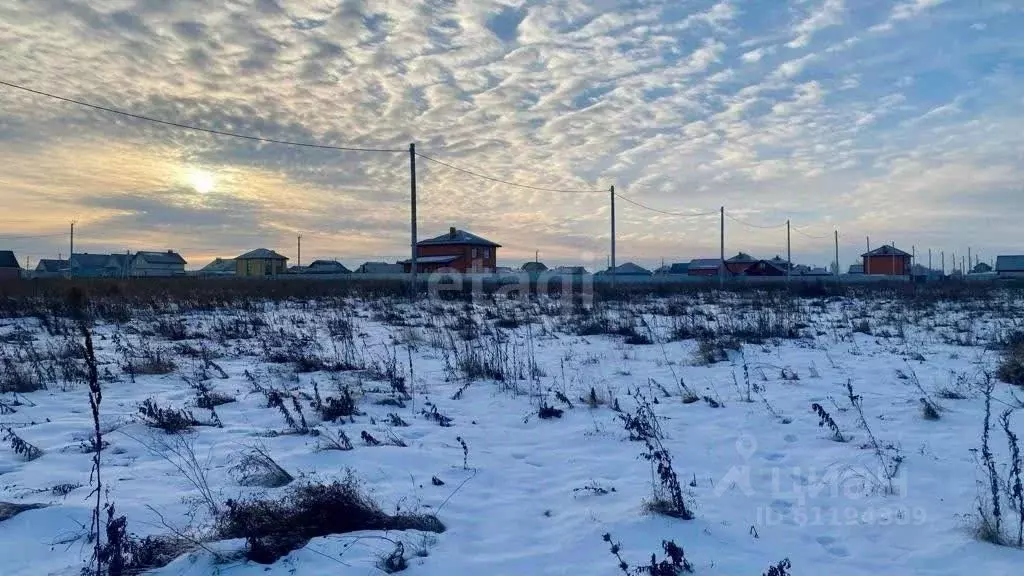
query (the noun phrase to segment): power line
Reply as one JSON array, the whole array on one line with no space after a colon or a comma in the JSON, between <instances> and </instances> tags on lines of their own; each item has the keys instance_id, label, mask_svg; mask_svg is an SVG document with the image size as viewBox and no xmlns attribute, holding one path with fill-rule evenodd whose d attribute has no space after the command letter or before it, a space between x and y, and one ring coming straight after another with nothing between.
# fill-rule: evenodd
<instances>
[{"instance_id":1,"label":"power line","mask_svg":"<svg viewBox=\"0 0 1024 576\"><path fill-rule=\"evenodd\" d=\"M607 193L608 190L559 189L527 185L505 180L463 168L454 165L426 155L416 151L416 156L441 165L457 171L483 179L502 184L531 190L558 193L580 193L584 194L597 193Z\"/></svg>"},{"instance_id":2,"label":"power line","mask_svg":"<svg viewBox=\"0 0 1024 576\"><path fill-rule=\"evenodd\" d=\"M0 80L1 85L57 100L100 111L172 127L253 141L299 147L345 151L366 152L399 153L405 151L398 149L347 147L273 139L200 127L176 122L167 121L94 104L37 90L23 86Z\"/></svg>"},{"instance_id":3,"label":"power line","mask_svg":"<svg viewBox=\"0 0 1024 576\"><path fill-rule=\"evenodd\" d=\"M644 209L654 212L671 216L684 217L698 217L718 214L718 210L714 211L698 213L687 213L666 211L649 206L620 194L616 192L615 196L627 202Z\"/></svg>"},{"instance_id":4,"label":"power line","mask_svg":"<svg viewBox=\"0 0 1024 576\"><path fill-rule=\"evenodd\" d=\"M752 224L736 218L732 216L725 212L725 216L731 220L740 224L751 228L764 229L775 229L784 227L787 224L784 222L777 225L764 226L760 225Z\"/></svg>"},{"instance_id":5,"label":"power line","mask_svg":"<svg viewBox=\"0 0 1024 576\"><path fill-rule=\"evenodd\" d=\"M825 239L833 236L830 234L820 236L816 235L812 235L802 231L801 229L794 226L792 229L798 233L808 238L818 240Z\"/></svg>"}]
</instances>

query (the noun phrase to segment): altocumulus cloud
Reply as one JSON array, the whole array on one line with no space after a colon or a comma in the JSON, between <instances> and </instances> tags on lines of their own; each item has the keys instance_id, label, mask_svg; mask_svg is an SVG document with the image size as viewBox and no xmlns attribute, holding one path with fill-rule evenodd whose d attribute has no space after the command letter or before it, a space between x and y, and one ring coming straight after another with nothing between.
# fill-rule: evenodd
<instances>
[{"instance_id":1,"label":"altocumulus cloud","mask_svg":"<svg viewBox=\"0 0 1024 576\"><path fill-rule=\"evenodd\" d=\"M849 240L843 259L857 253L863 235L948 250L970 245L993 252L1007 249L1024 174L1021 105L1024 7L1015 2L966 3L929 0L792 0L788 2L559 0L554 2L493 1L257 0L217 3L188 0L38 0L0 4L0 79L96 103L201 126L280 139L402 149L410 142L438 158L522 183L573 190L610 186L644 203L675 212L715 210L720 204L750 223L774 224L790 218L814 234L827 235L837 226ZM16 217L0 222L1 234L53 233L74 217L82 220L82 245L98 250L178 248L194 261L264 245L286 251L301 232L311 254L346 258L401 257L407 250L408 164L404 154L364 154L288 148L168 129L0 88L0 152L5 162L0 199ZM457 224L506 244L509 260L529 259L537 248L548 261L603 260L608 240L607 195L554 194L511 188L421 162L421 230L426 236ZM620 259L681 259L717 253L716 219L666 217L624 203L618 207ZM785 246L778 231L729 226L728 247L770 255ZM61 250L60 238L13 242L11 247L39 257ZM796 236L796 254L826 264L831 246ZM213 175L213 190L200 194L182 177L194 169Z\"/></svg>"}]
</instances>

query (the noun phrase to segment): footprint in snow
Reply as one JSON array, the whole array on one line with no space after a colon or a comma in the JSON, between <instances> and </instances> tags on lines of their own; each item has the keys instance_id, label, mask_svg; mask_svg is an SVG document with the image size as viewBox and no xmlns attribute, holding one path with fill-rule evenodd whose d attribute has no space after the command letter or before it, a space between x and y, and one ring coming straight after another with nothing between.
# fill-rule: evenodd
<instances>
[{"instance_id":1,"label":"footprint in snow","mask_svg":"<svg viewBox=\"0 0 1024 576\"><path fill-rule=\"evenodd\" d=\"M849 555L847 549L841 545L835 545L835 538L828 536L821 536L816 538L816 541L831 555L839 557L845 557Z\"/></svg>"}]
</instances>

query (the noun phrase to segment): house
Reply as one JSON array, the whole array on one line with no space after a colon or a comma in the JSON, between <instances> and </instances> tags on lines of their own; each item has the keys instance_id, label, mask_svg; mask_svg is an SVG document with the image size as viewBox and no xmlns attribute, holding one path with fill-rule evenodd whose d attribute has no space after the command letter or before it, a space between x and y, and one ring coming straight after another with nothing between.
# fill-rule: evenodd
<instances>
[{"instance_id":1,"label":"house","mask_svg":"<svg viewBox=\"0 0 1024 576\"><path fill-rule=\"evenodd\" d=\"M40 259L32 275L37 278L54 278L61 277L66 274L69 266L68 260L56 259Z\"/></svg>"},{"instance_id":2,"label":"house","mask_svg":"<svg viewBox=\"0 0 1024 576\"><path fill-rule=\"evenodd\" d=\"M674 263L670 265L665 265L657 269L654 273L657 275L687 275L689 270L690 263Z\"/></svg>"},{"instance_id":3,"label":"house","mask_svg":"<svg viewBox=\"0 0 1024 576\"><path fill-rule=\"evenodd\" d=\"M718 276L722 267L722 260L718 259L694 259L689 263L687 273L691 276L713 277Z\"/></svg>"},{"instance_id":4,"label":"house","mask_svg":"<svg viewBox=\"0 0 1024 576\"><path fill-rule=\"evenodd\" d=\"M787 270L778 266L771 261L765 260L758 260L746 266L742 273L743 276L760 277L770 276L772 277L787 276Z\"/></svg>"},{"instance_id":5,"label":"house","mask_svg":"<svg viewBox=\"0 0 1024 576\"><path fill-rule=\"evenodd\" d=\"M975 266L971 271L972 274L985 274L993 272L993 268L988 264L984 262L978 262Z\"/></svg>"},{"instance_id":6,"label":"house","mask_svg":"<svg viewBox=\"0 0 1024 576\"><path fill-rule=\"evenodd\" d=\"M79 253L81 254L72 254L69 260L69 271L71 276L85 278L112 278L124 276L124 265L123 254L116 258L109 254Z\"/></svg>"},{"instance_id":7,"label":"house","mask_svg":"<svg viewBox=\"0 0 1024 576\"><path fill-rule=\"evenodd\" d=\"M181 255L174 251L169 250L165 251L140 251L131 256L129 262L126 254L124 257L127 262L128 274L133 277L163 277L184 276L186 262ZM112 255L112 261L116 263L118 255Z\"/></svg>"},{"instance_id":8,"label":"house","mask_svg":"<svg viewBox=\"0 0 1024 576\"><path fill-rule=\"evenodd\" d=\"M1024 255L1002 255L997 257L996 262L996 271L999 277L1020 278L1024 278Z\"/></svg>"},{"instance_id":9,"label":"house","mask_svg":"<svg viewBox=\"0 0 1024 576\"><path fill-rule=\"evenodd\" d=\"M236 269L236 263L234 259L227 259L218 257L198 271L198 275L203 276L231 276L235 275Z\"/></svg>"},{"instance_id":10,"label":"house","mask_svg":"<svg viewBox=\"0 0 1024 576\"><path fill-rule=\"evenodd\" d=\"M851 275L864 275L864 264L853 264L849 266L847 273Z\"/></svg>"},{"instance_id":11,"label":"house","mask_svg":"<svg viewBox=\"0 0 1024 576\"><path fill-rule=\"evenodd\" d=\"M335 260L314 260L309 266L305 267L304 273L311 274L348 274L352 272L349 269L339 262Z\"/></svg>"},{"instance_id":12,"label":"house","mask_svg":"<svg viewBox=\"0 0 1024 576\"><path fill-rule=\"evenodd\" d=\"M783 270L787 270L792 269L792 263L782 258L778 255L768 261L773 265Z\"/></svg>"},{"instance_id":13,"label":"house","mask_svg":"<svg viewBox=\"0 0 1024 576\"><path fill-rule=\"evenodd\" d=\"M589 273L584 267L580 266L561 266L554 269L554 273L560 275L571 275L575 276L580 275L585 275Z\"/></svg>"},{"instance_id":14,"label":"house","mask_svg":"<svg viewBox=\"0 0 1024 576\"><path fill-rule=\"evenodd\" d=\"M652 273L648 270L632 262L628 262L597 273L602 276L650 276Z\"/></svg>"},{"instance_id":15,"label":"house","mask_svg":"<svg viewBox=\"0 0 1024 576\"><path fill-rule=\"evenodd\" d=\"M910 272L912 255L889 245L884 245L862 255L865 274L872 275L908 275Z\"/></svg>"},{"instance_id":16,"label":"house","mask_svg":"<svg viewBox=\"0 0 1024 576\"><path fill-rule=\"evenodd\" d=\"M831 276L832 274L829 270L823 267L815 267L805 266L800 271L799 276Z\"/></svg>"},{"instance_id":17,"label":"house","mask_svg":"<svg viewBox=\"0 0 1024 576\"><path fill-rule=\"evenodd\" d=\"M356 273L373 274L398 274L403 273L403 266L400 264L391 264L383 262L365 262L355 270Z\"/></svg>"},{"instance_id":18,"label":"house","mask_svg":"<svg viewBox=\"0 0 1024 576\"><path fill-rule=\"evenodd\" d=\"M741 274L749 267L758 262L758 260L750 255L739 251L737 255L725 260L726 269L733 274Z\"/></svg>"},{"instance_id":19,"label":"house","mask_svg":"<svg viewBox=\"0 0 1024 576\"><path fill-rule=\"evenodd\" d=\"M287 258L270 249L260 248L241 255L235 258L235 275L242 277L259 277L274 276L285 274L287 270Z\"/></svg>"},{"instance_id":20,"label":"house","mask_svg":"<svg viewBox=\"0 0 1024 576\"><path fill-rule=\"evenodd\" d=\"M3 250L0 253L0 281L7 280L13 280L20 279L22 270L20 265L13 251Z\"/></svg>"},{"instance_id":21,"label":"house","mask_svg":"<svg viewBox=\"0 0 1024 576\"><path fill-rule=\"evenodd\" d=\"M417 268L419 272L434 272L440 270L468 273L492 273L496 267L496 252L500 245L466 231L451 227L448 233L416 243ZM411 259L402 262L404 271L409 272L413 269Z\"/></svg>"},{"instance_id":22,"label":"house","mask_svg":"<svg viewBox=\"0 0 1024 576\"><path fill-rule=\"evenodd\" d=\"M532 273L540 273L544 272L548 270L547 266L540 262L534 261L536 262L528 262L523 265L521 269L523 272Z\"/></svg>"}]
</instances>

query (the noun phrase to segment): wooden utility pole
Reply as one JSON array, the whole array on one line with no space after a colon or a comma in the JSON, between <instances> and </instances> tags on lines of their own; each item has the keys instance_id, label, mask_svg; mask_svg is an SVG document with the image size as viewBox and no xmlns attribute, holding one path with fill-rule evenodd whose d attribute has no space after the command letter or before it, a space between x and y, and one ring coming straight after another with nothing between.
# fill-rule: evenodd
<instances>
[{"instance_id":1,"label":"wooden utility pole","mask_svg":"<svg viewBox=\"0 0 1024 576\"><path fill-rule=\"evenodd\" d=\"M302 235L297 235L297 266L301 268L301 245Z\"/></svg>"},{"instance_id":2,"label":"wooden utility pole","mask_svg":"<svg viewBox=\"0 0 1024 576\"><path fill-rule=\"evenodd\" d=\"M930 247L928 250L928 264L929 276L931 275L932 271L932 250Z\"/></svg>"},{"instance_id":3,"label":"wooden utility pole","mask_svg":"<svg viewBox=\"0 0 1024 576\"><path fill-rule=\"evenodd\" d=\"M724 287L725 275L726 270L725 266L724 249L725 223L724 205L720 209L720 262L719 273L720 287Z\"/></svg>"},{"instance_id":4,"label":"wooden utility pole","mask_svg":"<svg viewBox=\"0 0 1024 576\"><path fill-rule=\"evenodd\" d=\"M616 223L615 212L615 190L614 185L610 186L611 226L611 239L610 270L612 286L615 286L616 282L616 234L615 227Z\"/></svg>"},{"instance_id":5,"label":"wooden utility pole","mask_svg":"<svg viewBox=\"0 0 1024 576\"><path fill-rule=\"evenodd\" d=\"M414 300L418 292L417 277L418 268L417 259L417 216L416 193L416 164L415 159L416 155L414 143L410 143L409 149L410 163L410 167L411 231L411 296Z\"/></svg>"},{"instance_id":6,"label":"wooden utility pole","mask_svg":"<svg viewBox=\"0 0 1024 576\"><path fill-rule=\"evenodd\" d=\"M972 260L971 247L968 247L967 263L970 265L972 264ZM965 268L964 272L966 275L967 271Z\"/></svg>"},{"instance_id":7,"label":"wooden utility pole","mask_svg":"<svg viewBox=\"0 0 1024 576\"><path fill-rule=\"evenodd\" d=\"M941 262L942 276L945 276L945 260L944 251L941 251Z\"/></svg>"}]
</instances>

